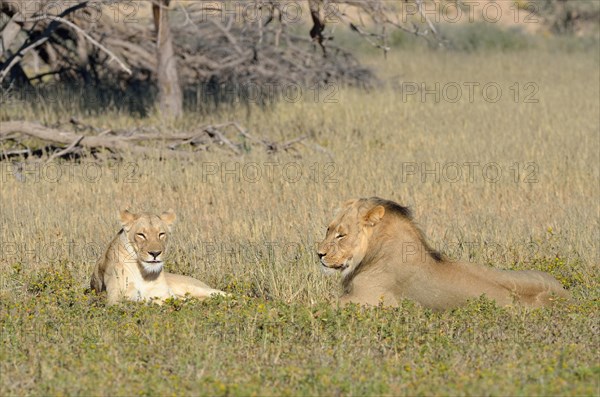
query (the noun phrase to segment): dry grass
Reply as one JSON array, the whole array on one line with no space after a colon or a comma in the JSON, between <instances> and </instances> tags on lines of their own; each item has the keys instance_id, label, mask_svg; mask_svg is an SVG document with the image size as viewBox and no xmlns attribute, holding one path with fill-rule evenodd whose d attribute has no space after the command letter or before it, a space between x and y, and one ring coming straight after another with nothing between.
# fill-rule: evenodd
<instances>
[{"instance_id":1,"label":"dry grass","mask_svg":"<svg viewBox=\"0 0 600 397\"><path fill-rule=\"evenodd\" d=\"M371 94L340 89L336 104L311 101L278 104L269 109L241 107L207 115L190 115L174 125L164 125L155 118L135 119L119 114L79 117L99 127L155 126L161 129L187 129L199 123L238 119L253 133L280 140L306 134L332 154L304 149L301 159L289 154L267 155L257 148L238 158L215 150L192 162L132 159L121 164L62 163L62 180L53 184L56 168L30 168L22 183L13 177L6 162L2 164L1 212L2 274L0 316L3 325L0 394L328 394L598 394L597 325L600 172L598 54L576 53L565 55L540 51L531 53L471 55L447 53L399 55L382 66L380 73L396 83ZM456 257L506 268L540 268L551 272L573 291L576 303L565 308L534 311L496 308L483 299L455 312L436 314L408 304L400 309L333 310L326 304L337 296L337 280L320 275L314 250L336 205L349 197L377 195L411 206L432 244ZM118 208L158 211L173 207L179 217L168 267L234 293L238 297L217 302L178 304L160 308L129 304L119 308L105 308L102 300L83 293L94 262L118 228ZM463 88L463 99L457 103L416 95L404 100L399 88L413 82L431 87L456 82ZM35 111L4 107L1 119L24 117L49 123L68 120L68 104L60 114L43 107ZM486 102L477 88L471 104L464 82L497 83L504 92L498 103ZM536 84L538 103L523 103L528 82ZM516 104L510 86L520 83L521 98ZM462 176L454 175L459 163Z\"/></svg>"}]
</instances>

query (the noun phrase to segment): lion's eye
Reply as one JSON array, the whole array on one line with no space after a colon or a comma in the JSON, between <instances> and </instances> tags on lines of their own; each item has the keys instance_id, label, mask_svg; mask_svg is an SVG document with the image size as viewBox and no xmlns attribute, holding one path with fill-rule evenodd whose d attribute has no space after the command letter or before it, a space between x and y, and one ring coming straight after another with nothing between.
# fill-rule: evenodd
<instances>
[{"instance_id":1,"label":"lion's eye","mask_svg":"<svg viewBox=\"0 0 600 397\"><path fill-rule=\"evenodd\" d=\"M337 233L336 235L336 239L338 239L338 240L343 238L347 235L345 234Z\"/></svg>"},{"instance_id":2,"label":"lion's eye","mask_svg":"<svg viewBox=\"0 0 600 397\"><path fill-rule=\"evenodd\" d=\"M162 232L160 233L159 234L159 238L162 239L166 237L166 233Z\"/></svg>"},{"instance_id":3,"label":"lion's eye","mask_svg":"<svg viewBox=\"0 0 600 397\"><path fill-rule=\"evenodd\" d=\"M145 240L146 238L146 236L142 233L137 233L136 236L140 238Z\"/></svg>"}]
</instances>

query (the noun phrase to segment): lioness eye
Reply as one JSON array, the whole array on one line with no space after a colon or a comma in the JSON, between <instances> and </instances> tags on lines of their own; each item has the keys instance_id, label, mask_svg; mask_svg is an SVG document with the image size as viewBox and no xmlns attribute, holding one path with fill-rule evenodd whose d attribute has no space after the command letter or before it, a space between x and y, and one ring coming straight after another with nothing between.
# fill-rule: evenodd
<instances>
[{"instance_id":1,"label":"lioness eye","mask_svg":"<svg viewBox=\"0 0 600 397\"><path fill-rule=\"evenodd\" d=\"M337 239L341 239L345 237L347 235L338 233L336 236Z\"/></svg>"},{"instance_id":2,"label":"lioness eye","mask_svg":"<svg viewBox=\"0 0 600 397\"><path fill-rule=\"evenodd\" d=\"M135 235L143 239L146 239L146 236L142 233L138 233Z\"/></svg>"},{"instance_id":3,"label":"lioness eye","mask_svg":"<svg viewBox=\"0 0 600 397\"><path fill-rule=\"evenodd\" d=\"M161 239L165 237L166 235L166 233L162 232L160 233L159 234L159 238L161 238Z\"/></svg>"}]
</instances>

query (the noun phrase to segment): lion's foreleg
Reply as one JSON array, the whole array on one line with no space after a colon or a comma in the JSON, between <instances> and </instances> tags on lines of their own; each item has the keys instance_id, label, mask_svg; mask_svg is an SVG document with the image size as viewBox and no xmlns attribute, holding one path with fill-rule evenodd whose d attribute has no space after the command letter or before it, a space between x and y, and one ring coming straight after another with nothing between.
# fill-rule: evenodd
<instances>
[{"instance_id":1,"label":"lion's foreleg","mask_svg":"<svg viewBox=\"0 0 600 397\"><path fill-rule=\"evenodd\" d=\"M200 298L206 298L212 295L227 295L222 291L211 288L207 285L199 280L187 276L174 274L165 272L165 276L171 292L178 297L183 297L188 294L193 297Z\"/></svg>"},{"instance_id":2,"label":"lion's foreleg","mask_svg":"<svg viewBox=\"0 0 600 397\"><path fill-rule=\"evenodd\" d=\"M107 302L109 305L113 305L119 302L124 295L119 287L117 280L113 278L109 278L106 282Z\"/></svg>"}]
</instances>

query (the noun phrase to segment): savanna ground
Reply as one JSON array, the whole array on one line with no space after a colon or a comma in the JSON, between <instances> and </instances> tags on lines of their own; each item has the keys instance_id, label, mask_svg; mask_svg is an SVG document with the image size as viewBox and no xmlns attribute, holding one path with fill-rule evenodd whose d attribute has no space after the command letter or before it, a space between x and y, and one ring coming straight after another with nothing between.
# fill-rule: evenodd
<instances>
[{"instance_id":1,"label":"savanna ground","mask_svg":"<svg viewBox=\"0 0 600 397\"><path fill-rule=\"evenodd\" d=\"M153 126L160 130L185 130L199 124L237 119L252 133L279 141L310 135L299 157L293 153L268 154L256 146L238 158L218 149L201 154L195 162L130 158L120 163L83 161L56 165L25 168L24 178L15 178L7 162L2 163L1 213L0 395L366 395L599 395L600 368L598 359L599 237L599 54L596 46L591 50L540 49L499 52L395 51L384 64L377 52L366 57L390 84L367 93L341 88L330 104L306 90L301 101L265 107L227 107L204 113L191 113L172 125L153 117L138 119L119 112L87 113L71 109L68 101L31 108L19 105L2 108L2 119L25 119L65 125L72 114L89 124L107 128ZM400 308L334 308L339 279L322 276L314 250L338 204L349 198L375 195L412 206L418 221L433 245L457 259L503 268L545 270L556 276L573 294L574 301L548 309L501 308L482 298L458 310L436 313L406 301ZM231 298L171 303L161 306L127 303L107 308L104 298L86 291L94 262L119 228L116 210L128 206L134 210L162 211L173 207L179 216L166 268L193 276L232 294ZM403 97L401 88L423 83L430 89L440 82L440 100L419 94ZM480 91L486 83L496 83L503 95L494 102ZM471 102L467 83L478 83ZM457 85L462 89L462 98L453 104Z\"/></svg>"}]
</instances>

